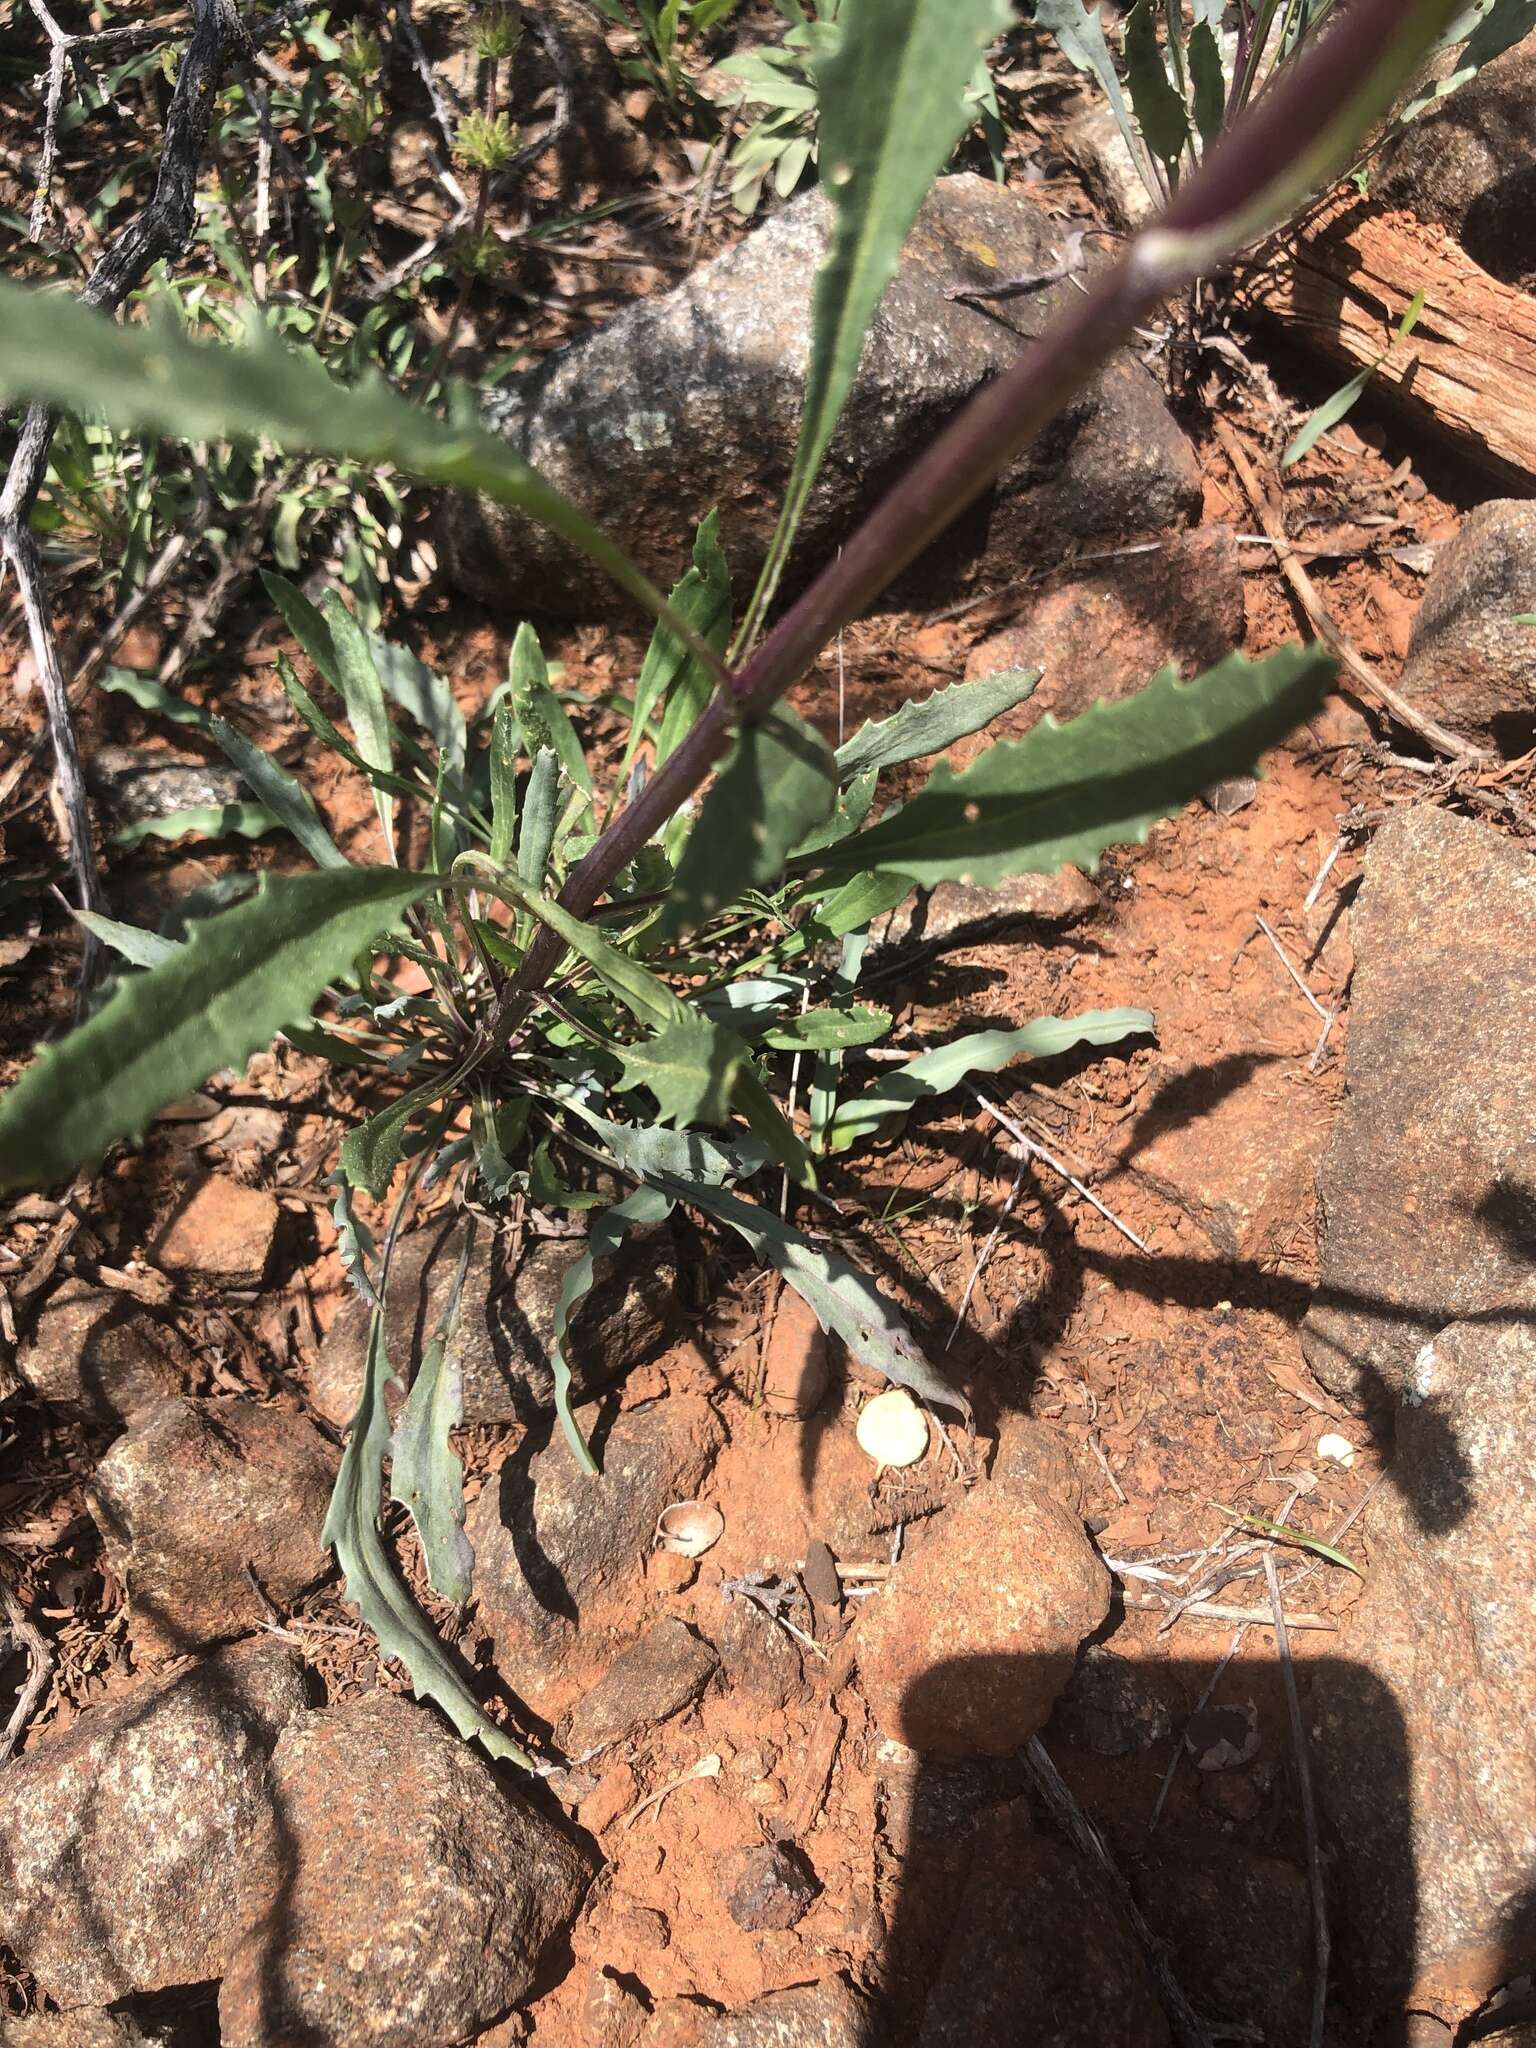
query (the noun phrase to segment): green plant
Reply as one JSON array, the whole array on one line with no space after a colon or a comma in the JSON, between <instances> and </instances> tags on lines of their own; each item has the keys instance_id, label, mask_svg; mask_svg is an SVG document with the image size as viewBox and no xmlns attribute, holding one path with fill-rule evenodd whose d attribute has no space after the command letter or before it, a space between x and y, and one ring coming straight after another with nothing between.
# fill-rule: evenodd
<instances>
[{"instance_id":1,"label":"green plant","mask_svg":"<svg viewBox=\"0 0 1536 2048\"><path fill-rule=\"evenodd\" d=\"M282 683L305 724L372 787L386 862L351 865L292 776L227 724L210 728L254 793L315 863L170 936L96 929L137 965L89 1022L44 1052L0 1102L0 1187L49 1182L92 1162L214 1071L238 1067L276 1032L359 1073L386 1098L342 1147L335 1209L345 1261L373 1310L368 1369L326 1529L366 1622L464 1732L526 1762L484 1717L392 1568L377 1527L386 1455L440 1589L466 1586L451 1382L430 1348L391 1438L382 1315L393 1246L418 1188L451 1173L491 1204L520 1187L544 1203L590 1204L589 1167L634 1185L598 1215L557 1317L556 1402L574 1452L585 1459L560 1350L569 1307L626 1228L685 1202L750 1244L863 1360L929 1399L966 1410L871 1281L748 1191L768 1171L813 1186L819 1157L852 1146L969 1074L1078 1041L1110 1043L1150 1021L1125 1011L970 1035L860 1084L842 1070L889 1022L856 996L871 923L919 885L1089 864L1219 778L1249 766L1315 703L1334 666L1320 649L1285 648L1255 664L1235 654L1189 686L1165 672L1136 697L992 746L959 773L941 759L907 802L876 807L882 772L941 751L1021 699L1033 679L1013 674L938 693L832 747L781 700L836 633L1029 442L1154 304L1277 219L1341 162L1448 18L1452 0L1355 0L1317 56L1253 110L1220 175L1208 171L1014 368L975 397L762 639L759 628L903 237L960 131L979 48L1008 18L999 0L844 0L841 41L818 71L834 230L814 302L814 345L801 443L773 556L739 630L712 521L699 530L693 565L665 603L620 551L451 395L445 420L413 407L375 378L346 388L260 327L238 348L200 346L168 328L115 328L54 297L0 285L0 390L57 404L89 402L115 429L214 441L264 436L289 453L378 466L509 500L585 549L658 619L634 695L623 762L603 793L529 629L515 639L506 687L468 721L441 680L370 632L334 592L319 609L279 578L270 593L329 696L324 704L285 663ZM805 1130L779 1104L785 1059L815 1062ZM356 1203L392 1196L381 1251ZM701 806L691 799L725 757Z\"/></svg>"},{"instance_id":2,"label":"green plant","mask_svg":"<svg viewBox=\"0 0 1536 2048\"><path fill-rule=\"evenodd\" d=\"M1148 193L1160 205L1203 160L1243 111L1346 11L1342 0L1236 0L1235 10L1219 0L1137 0L1124 21L1117 64L1098 7L1083 0L1035 0L1035 21L1052 35L1075 67L1092 75L1101 87ZM1536 24L1536 0L1478 0L1448 11L1429 56L1460 47L1461 59L1445 78L1418 93L1398 114L1399 121L1410 119L1521 38ZM1235 27L1229 36L1223 27L1229 11L1235 11Z\"/></svg>"},{"instance_id":3,"label":"green plant","mask_svg":"<svg viewBox=\"0 0 1536 2048\"><path fill-rule=\"evenodd\" d=\"M837 50L841 0L776 0L789 26L778 45L767 44L722 61L715 72L727 84L717 95L723 104L739 102L769 109L747 128L733 147L728 161L731 202L744 217L754 213L770 180L779 197L788 197L798 186L808 166L818 163L818 65ZM988 144L995 177L1002 182L1002 120L990 67L984 54L964 92L972 117L966 128L981 125Z\"/></svg>"},{"instance_id":4,"label":"green plant","mask_svg":"<svg viewBox=\"0 0 1536 2048\"><path fill-rule=\"evenodd\" d=\"M650 86L670 107L698 97L684 60L692 43L723 23L740 6L740 0L593 0L600 13L614 25L631 33L638 43L639 56L621 61L623 75Z\"/></svg>"}]
</instances>

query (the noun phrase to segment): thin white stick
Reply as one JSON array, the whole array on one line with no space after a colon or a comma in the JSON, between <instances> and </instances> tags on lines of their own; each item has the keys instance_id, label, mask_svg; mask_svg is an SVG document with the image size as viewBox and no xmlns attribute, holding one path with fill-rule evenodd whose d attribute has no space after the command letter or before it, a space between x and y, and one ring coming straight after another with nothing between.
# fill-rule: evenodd
<instances>
[{"instance_id":1,"label":"thin white stick","mask_svg":"<svg viewBox=\"0 0 1536 2048\"><path fill-rule=\"evenodd\" d=\"M1331 1013L1321 1004L1290 960L1283 946L1273 930L1263 917L1259 915L1256 919L1256 926L1264 935L1274 950L1292 981L1320 1018L1331 1024Z\"/></svg>"},{"instance_id":2,"label":"thin white stick","mask_svg":"<svg viewBox=\"0 0 1536 2048\"><path fill-rule=\"evenodd\" d=\"M1028 1134L979 1089L971 1086L970 1091L987 1112L1031 1155L1037 1157L1055 1172L1139 1250L1150 1257L1150 1248L1143 1240L1095 1195L1089 1187L1075 1176L1042 1145Z\"/></svg>"},{"instance_id":3,"label":"thin white stick","mask_svg":"<svg viewBox=\"0 0 1536 2048\"><path fill-rule=\"evenodd\" d=\"M1021 1160L997 1221L973 1264L948 1338L944 1348L948 1351L964 1322L976 1284L993 1253L1007 1219L1012 1210L1022 1184L1026 1162Z\"/></svg>"}]
</instances>

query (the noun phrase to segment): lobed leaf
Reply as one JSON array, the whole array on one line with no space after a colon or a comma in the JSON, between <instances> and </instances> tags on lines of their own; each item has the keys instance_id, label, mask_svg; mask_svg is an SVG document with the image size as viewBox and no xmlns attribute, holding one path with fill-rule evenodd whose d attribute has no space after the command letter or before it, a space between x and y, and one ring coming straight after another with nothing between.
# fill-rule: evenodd
<instances>
[{"instance_id":1,"label":"lobed leaf","mask_svg":"<svg viewBox=\"0 0 1536 2048\"><path fill-rule=\"evenodd\" d=\"M430 1585L443 1597L456 1604L469 1600L473 1587L474 1553L464 1532L463 1463L451 1449L450 1434L463 1417L463 1367L451 1351L476 1229L471 1219L441 1318L424 1352L391 1440L391 1499L409 1510L419 1535Z\"/></svg>"},{"instance_id":2,"label":"lobed leaf","mask_svg":"<svg viewBox=\"0 0 1536 2048\"><path fill-rule=\"evenodd\" d=\"M893 1071L887 1071L871 1089L840 1104L828 1127L827 1149L838 1152L879 1127L888 1118L901 1115L920 1102L945 1095L974 1072L995 1072L1020 1056L1040 1058L1056 1055L1078 1044L1110 1045L1130 1036L1148 1033L1156 1027L1152 1013L1137 1008L1088 1012L1074 1018L1040 1017L1014 1031L985 1031L967 1035L918 1056Z\"/></svg>"},{"instance_id":3,"label":"lobed leaf","mask_svg":"<svg viewBox=\"0 0 1536 2048\"><path fill-rule=\"evenodd\" d=\"M868 722L835 753L839 780L845 782L870 769L881 770L938 753L963 738L987 726L1033 694L1043 672L1037 669L1009 671L940 689L921 701L908 701L886 721Z\"/></svg>"},{"instance_id":4,"label":"lobed leaf","mask_svg":"<svg viewBox=\"0 0 1536 2048\"><path fill-rule=\"evenodd\" d=\"M815 858L828 874L899 875L924 886L951 879L991 884L1023 872L1052 873L1068 863L1091 869L1108 845L1143 841L1151 825L1217 781L1253 769L1260 755L1315 709L1337 667L1322 647L1289 646L1253 662L1237 652L1187 685L1169 667L1128 700L1098 703L1064 726L1049 717L1018 742L998 742L959 774L940 761L923 789L894 815Z\"/></svg>"},{"instance_id":5,"label":"lobed leaf","mask_svg":"<svg viewBox=\"0 0 1536 2048\"><path fill-rule=\"evenodd\" d=\"M435 877L376 868L351 868L285 878L263 875L255 896L213 917L196 921L184 946L148 971L125 979L105 1006L84 1025L45 1051L0 1100L0 1188L49 1185L96 1161L119 1139L138 1137L164 1105L196 1090L212 1073L242 1067L280 1029L306 1015L319 992L412 903L438 885Z\"/></svg>"},{"instance_id":6,"label":"lobed leaf","mask_svg":"<svg viewBox=\"0 0 1536 2048\"><path fill-rule=\"evenodd\" d=\"M364 1384L322 1532L322 1542L332 1548L345 1578L345 1596L376 1639L382 1656L399 1660L410 1674L414 1695L437 1702L462 1737L478 1739L492 1758L503 1757L531 1771L533 1760L484 1715L444 1645L436 1637L392 1567L380 1537L377 1520L381 1504L383 1460L390 1446L390 1429L385 1404L385 1388L396 1379L384 1348L382 1315L376 1308L371 1316Z\"/></svg>"}]
</instances>

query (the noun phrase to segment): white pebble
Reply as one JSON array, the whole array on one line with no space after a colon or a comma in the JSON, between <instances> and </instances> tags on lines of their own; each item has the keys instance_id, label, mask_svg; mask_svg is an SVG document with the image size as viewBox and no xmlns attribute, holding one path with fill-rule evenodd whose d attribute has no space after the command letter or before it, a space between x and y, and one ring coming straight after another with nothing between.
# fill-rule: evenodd
<instances>
[{"instance_id":1,"label":"white pebble","mask_svg":"<svg viewBox=\"0 0 1536 2048\"><path fill-rule=\"evenodd\" d=\"M928 1449L929 1429L927 1418L908 1392L900 1388L893 1388L869 1401L860 1413L856 1427L856 1437L860 1446L880 1468L909 1466L921 1459Z\"/></svg>"},{"instance_id":2,"label":"white pebble","mask_svg":"<svg viewBox=\"0 0 1536 2048\"><path fill-rule=\"evenodd\" d=\"M1320 1438L1316 1447L1317 1456L1321 1459L1333 1462L1347 1469L1353 1465L1356 1451L1346 1437L1336 1433L1329 1433Z\"/></svg>"}]
</instances>

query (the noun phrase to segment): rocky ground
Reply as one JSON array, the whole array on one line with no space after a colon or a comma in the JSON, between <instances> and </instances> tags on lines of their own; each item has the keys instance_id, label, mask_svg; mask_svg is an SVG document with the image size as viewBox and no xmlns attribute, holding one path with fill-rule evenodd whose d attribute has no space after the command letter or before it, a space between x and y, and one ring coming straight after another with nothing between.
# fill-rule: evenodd
<instances>
[{"instance_id":1,"label":"rocky ground","mask_svg":"<svg viewBox=\"0 0 1536 2048\"><path fill-rule=\"evenodd\" d=\"M881 1276L978 1412L914 1468L874 1478L853 1426L875 1383L731 1249L680 1221L615 1260L573 1326L578 1391L604 1476L594 1487L552 1431L548 1347L558 1286L580 1240L537 1211L477 1243L459 1333L476 1594L461 1610L435 1600L399 1527L398 1559L488 1705L542 1760L536 1779L488 1762L411 1697L344 1605L318 1534L363 1355L321 1185L355 1104L286 1045L179 1107L97 1179L11 1204L0 1253L7 1392L0 1416L0 1590L15 1633L2 1677L24 1740L0 1773L1 2044L596 2045L601 2048L839 2048L1017 2041L1035 2048L1307 2039L1321 1915L1332 1946L1324 2039L1336 2048L1536 2039L1536 1594L1536 1161L1529 1104L1536 1043L1536 632L1536 525L1525 493L1370 399L1284 480L1284 526L1359 656L1485 756L1439 759L1361 691L1338 694L1249 781L1222 786L1096 873L938 892L892 918L865 970L910 1046L982 1024L1130 1002L1155 1012L1156 1042L1013 1070L830 1173L812 1223ZM1235 330L1210 310L1201 349L1171 324L1117 362L880 615L849 631L798 700L828 733L954 678L1040 661L1046 680L1005 730L1306 630L1250 492L1330 375L1274 329ZM738 574L754 566L791 451L823 212L813 193L680 280L659 272L501 408L507 427L666 578L713 502ZM953 405L1016 355L1073 283L987 307L945 293L1048 261L1088 201L1063 152L1081 108L1062 97L1005 189L965 173L937 188L887 303L807 529L816 559ZM578 565L503 516L459 506L435 530L445 572L405 630L473 703L496 681L522 603L595 705L635 652ZM1503 60L1467 133L1503 143L1391 190L1439 222L1534 162L1535 44ZM81 713L104 808L176 808L208 767L116 697ZM71 957L56 929L23 921L4 958L16 1056L67 1014ZM402 1247L390 1351L410 1357L457 1265L460 1219L441 1209ZM182 895L226 864L142 846L111 877L121 914ZM271 622L253 613L213 688L275 718ZM724 1533L696 1559L655 1544L658 1516L693 1499L718 1509ZM1321 1539L1348 1562L1264 1537L1251 1516ZM5 720L24 735L36 708L17 675ZM365 827L321 778L339 838ZM1088 190L1114 214L1080 133Z\"/></svg>"}]
</instances>

